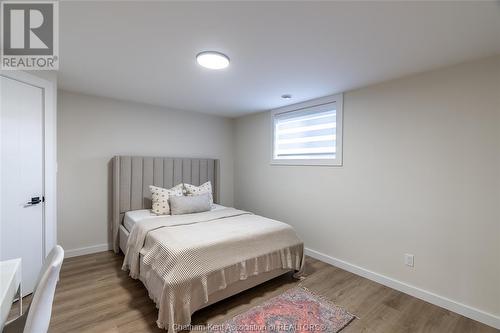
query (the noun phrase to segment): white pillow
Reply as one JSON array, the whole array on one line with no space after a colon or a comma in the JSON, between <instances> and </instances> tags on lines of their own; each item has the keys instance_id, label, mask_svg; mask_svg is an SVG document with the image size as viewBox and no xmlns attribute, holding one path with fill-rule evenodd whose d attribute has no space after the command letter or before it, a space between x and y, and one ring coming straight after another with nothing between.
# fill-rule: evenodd
<instances>
[{"instance_id":1,"label":"white pillow","mask_svg":"<svg viewBox=\"0 0 500 333\"><path fill-rule=\"evenodd\" d=\"M170 196L183 196L183 183L177 185L170 189L167 189L150 185L149 187L151 192L152 198L152 212L158 215L166 215L170 214L170 208L168 200Z\"/></svg>"},{"instance_id":2,"label":"white pillow","mask_svg":"<svg viewBox=\"0 0 500 333\"><path fill-rule=\"evenodd\" d=\"M206 193L210 194L209 195L210 206L214 205L213 204L213 198L211 182L209 181L199 186L188 184L185 183L184 186L188 195L198 195Z\"/></svg>"},{"instance_id":3,"label":"white pillow","mask_svg":"<svg viewBox=\"0 0 500 333\"><path fill-rule=\"evenodd\" d=\"M197 213L208 211L210 211L211 207L208 193L198 195L178 196L173 196L169 197L169 200L171 215L177 215Z\"/></svg>"}]
</instances>

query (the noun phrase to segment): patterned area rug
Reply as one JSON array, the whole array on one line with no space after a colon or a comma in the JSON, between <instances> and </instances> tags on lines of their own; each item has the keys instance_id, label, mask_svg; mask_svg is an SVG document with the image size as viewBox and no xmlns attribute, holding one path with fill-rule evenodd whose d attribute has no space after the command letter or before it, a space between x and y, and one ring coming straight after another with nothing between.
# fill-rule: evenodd
<instances>
[{"instance_id":1,"label":"patterned area rug","mask_svg":"<svg viewBox=\"0 0 500 333\"><path fill-rule=\"evenodd\" d=\"M212 326L210 332L241 333L249 333L264 332L281 333L288 332L301 333L322 332L333 333L338 332L348 325L355 317L343 309L301 287L296 287L257 306L219 325Z\"/></svg>"}]
</instances>

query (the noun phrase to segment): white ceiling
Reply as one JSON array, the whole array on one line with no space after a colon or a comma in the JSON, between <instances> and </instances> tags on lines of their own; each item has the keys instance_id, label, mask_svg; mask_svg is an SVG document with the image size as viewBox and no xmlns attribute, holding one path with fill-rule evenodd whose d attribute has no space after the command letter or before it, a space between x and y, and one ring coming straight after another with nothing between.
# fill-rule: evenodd
<instances>
[{"instance_id":1,"label":"white ceiling","mask_svg":"<svg viewBox=\"0 0 500 333\"><path fill-rule=\"evenodd\" d=\"M175 109L196 111L235 117L244 114L273 108L335 93L410 74L500 53L500 2L211 2L71 2L60 2L60 61L59 84L62 89L165 106ZM218 50L232 58L230 67L221 71L211 71L197 66L194 55L204 50ZM279 97L286 93L294 95L292 100L284 100Z\"/></svg>"}]
</instances>

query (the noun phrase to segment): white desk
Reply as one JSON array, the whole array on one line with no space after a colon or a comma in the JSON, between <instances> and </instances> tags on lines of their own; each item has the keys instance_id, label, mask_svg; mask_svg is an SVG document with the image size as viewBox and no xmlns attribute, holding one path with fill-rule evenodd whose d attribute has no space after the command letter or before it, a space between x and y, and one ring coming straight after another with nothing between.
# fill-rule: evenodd
<instances>
[{"instance_id":1,"label":"white desk","mask_svg":"<svg viewBox=\"0 0 500 333\"><path fill-rule=\"evenodd\" d=\"M11 308L13 302L17 294L19 300L19 312L22 313L21 281L21 258L4 261L0 261L0 331L3 329Z\"/></svg>"}]
</instances>

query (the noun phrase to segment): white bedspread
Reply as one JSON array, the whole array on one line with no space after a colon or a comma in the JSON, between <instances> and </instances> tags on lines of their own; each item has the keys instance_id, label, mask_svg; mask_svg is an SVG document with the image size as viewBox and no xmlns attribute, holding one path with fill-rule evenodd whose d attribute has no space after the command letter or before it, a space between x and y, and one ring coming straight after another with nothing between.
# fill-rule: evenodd
<instances>
[{"instance_id":1,"label":"white bedspread","mask_svg":"<svg viewBox=\"0 0 500 333\"><path fill-rule=\"evenodd\" d=\"M168 328L170 332L175 332L175 325L188 325L191 320L191 314L207 302L209 295L249 276L278 269L292 269L301 274L304 261L303 243L292 228L287 224L231 208L207 212L151 219L146 219L135 225L130 234L123 269L129 269L131 277L138 278L141 254L144 265L148 265L152 271L165 281L160 299L155 300L159 308L158 327ZM144 281L147 287L148 281L147 275Z\"/></svg>"}]
</instances>

